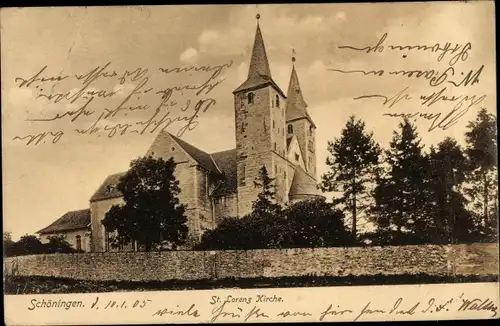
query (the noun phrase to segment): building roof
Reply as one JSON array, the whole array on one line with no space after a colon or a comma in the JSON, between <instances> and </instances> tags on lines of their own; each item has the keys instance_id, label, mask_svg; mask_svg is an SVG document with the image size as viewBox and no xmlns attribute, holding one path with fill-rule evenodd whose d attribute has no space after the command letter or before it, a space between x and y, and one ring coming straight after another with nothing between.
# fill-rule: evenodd
<instances>
[{"instance_id":1,"label":"building roof","mask_svg":"<svg viewBox=\"0 0 500 326\"><path fill-rule=\"evenodd\" d=\"M249 68L248 79L255 76L266 76L272 78L266 51L261 31L259 24L257 24L256 32L254 42L250 64Z\"/></svg>"},{"instance_id":2,"label":"building roof","mask_svg":"<svg viewBox=\"0 0 500 326\"><path fill-rule=\"evenodd\" d=\"M215 196L224 196L230 194L236 193L237 191L237 151L236 149L232 149L228 150L214 153L211 154L217 165L222 172L224 178L221 180L223 181L214 191L212 195Z\"/></svg>"},{"instance_id":3,"label":"building roof","mask_svg":"<svg viewBox=\"0 0 500 326\"><path fill-rule=\"evenodd\" d=\"M308 119L315 128L315 125L307 111L307 104L304 100L295 66L293 67L291 75L287 94L286 111L286 118L287 122L299 119L304 118Z\"/></svg>"},{"instance_id":4,"label":"building roof","mask_svg":"<svg viewBox=\"0 0 500 326\"><path fill-rule=\"evenodd\" d=\"M295 172L289 192L289 196L302 195L320 196L315 180L310 176L309 176L303 168L296 165Z\"/></svg>"},{"instance_id":5,"label":"building roof","mask_svg":"<svg viewBox=\"0 0 500 326\"><path fill-rule=\"evenodd\" d=\"M189 155L201 166L207 170L213 173L220 173L220 172L215 163L211 155L186 142L179 138L171 134L170 135L187 153Z\"/></svg>"},{"instance_id":6,"label":"building roof","mask_svg":"<svg viewBox=\"0 0 500 326\"><path fill-rule=\"evenodd\" d=\"M35 233L42 234L48 234L87 228L91 222L90 209L81 209L83 210L72 211L68 212L54 222L48 226Z\"/></svg>"},{"instance_id":7,"label":"building roof","mask_svg":"<svg viewBox=\"0 0 500 326\"><path fill-rule=\"evenodd\" d=\"M286 98L283 91L279 87L272 78L271 72L263 39L259 24L257 26L251 58L247 80L236 89L233 93L239 92L245 90L250 90L260 88L269 85L273 86L282 96Z\"/></svg>"},{"instance_id":8,"label":"building roof","mask_svg":"<svg viewBox=\"0 0 500 326\"><path fill-rule=\"evenodd\" d=\"M91 202L96 201L119 197L123 195L116 187L119 182L121 177L125 175L126 172L123 172L114 174L108 176L97 190L90 199Z\"/></svg>"},{"instance_id":9,"label":"building roof","mask_svg":"<svg viewBox=\"0 0 500 326\"><path fill-rule=\"evenodd\" d=\"M292 141L293 137L293 134L292 136L288 136L286 140L286 147L288 151L290 149L290 145Z\"/></svg>"}]
</instances>

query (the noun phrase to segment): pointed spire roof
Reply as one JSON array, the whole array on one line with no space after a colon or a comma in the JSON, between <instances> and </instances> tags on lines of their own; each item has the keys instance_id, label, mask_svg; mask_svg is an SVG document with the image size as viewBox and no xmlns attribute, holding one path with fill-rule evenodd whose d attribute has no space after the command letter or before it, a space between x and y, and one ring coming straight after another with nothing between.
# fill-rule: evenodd
<instances>
[{"instance_id":1,"label":"pointed spire roof","mask_svg":"<svg viewBox=\"0 0 500 326\"><path fill-rule=\"evenodd\" d=\"M260 27L258 23L254 42L248 75L248 79L259 76L271 78L271 73L265 48Z\"/></svg>"},{"instance_id":2,"label":"pointed spire roof","mask_svg":"<svg viewBox=\"0 0 500 326\"><path fill-rule=\"evenodd\" d=\"M303 96L298 77L294 63L293 66L287 93L286 114L286 118L287 122L290 121L305 118L309 120L315 126L314 122L312 120L307 111L307 104L304 99ZM295 61L295 56L292 59L293 64Z\"/></svg>"},{"instance_id":3,"label":"pointed spire roof","mask_svg":"<svg viewBox=\"0 0 500 326\"><path fill-rule=\"evenodd\" d=\"M232 93L253 89L256 89L264 86L271 85L285 98L285 95L272 78L266 51L259 23L257 22L256 32L252 52L249 69L247 80ZM257 15L257 19L259 19L261 15Z\"/></svg>"}]
</instances>

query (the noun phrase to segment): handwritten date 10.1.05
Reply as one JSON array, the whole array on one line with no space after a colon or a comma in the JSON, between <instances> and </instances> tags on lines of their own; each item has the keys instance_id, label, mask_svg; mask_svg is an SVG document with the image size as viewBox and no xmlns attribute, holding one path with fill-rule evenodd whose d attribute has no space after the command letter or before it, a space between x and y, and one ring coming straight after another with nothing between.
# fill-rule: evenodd
<instances>
[{"instance_id":1,"label":"handwritten date 10.1.05","mask_svg":"<svg viewBox=\"0 0 500 326\"><path fill-rule=\"evenodd\" d=\"M95 300L91 305L90 308L95 310L104 309L102 310L121 309L136 308L140 309L145 308L153 301L149 299L135 300L131 301L123 300L119 301L113 300L102 300L97 296Z\"/></svg>"}]
</instances>

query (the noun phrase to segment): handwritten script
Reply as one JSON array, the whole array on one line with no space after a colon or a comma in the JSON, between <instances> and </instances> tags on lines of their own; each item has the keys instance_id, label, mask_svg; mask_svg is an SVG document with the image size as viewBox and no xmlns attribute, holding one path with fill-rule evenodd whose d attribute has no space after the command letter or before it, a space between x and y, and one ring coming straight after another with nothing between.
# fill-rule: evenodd
<instances>
[{"instance_id":1,"label":"handwritten script","mask_svg":"<svg viewBox=\"0 0 500 326\"><path fill-rule=\"evenodd\" d=\"M44 66L31 75L15 77L16 86L21 89L29 89L32 93L35 101L44 103L46 109L39 112L33 110L29 112L30 116L26 119L28 123L42 125L45 131L32 134L18 135L13 138L27 145L55 144L65 137L68 132L81 136L107 137L112 138L120 135L153 133L171 127L177 130L177 136L181 136L187 131L193 130L198 126L200 117L216 105L217 101L212 95L214 89L224 82L223 72L232 66L232 62L215 65L204 65L185 67L160 67L153 71L147 68L137 68L120 70L115 68L111 61L80 73L68 74L54 73L55 67Z\"/></svg>"},{"instance_id":2,"label":"handwritten script","mask_svg":"<svg viewBox=\"0 0 500 326\"><path fill-rule=\"evenodd\" d=\"M429 318L436 319L441 314L471 313L478 317L495 318L498 313L497 303L488 297L469 297L465 292L455 297L444 298L429 297L421 300L398 297L393 300L373 301L343 303L338 300L326 301L323 306L309 305L291 305L295 308L290 308L285 299L279 295L260 294L247 296L231 295L220 296L212 295L207 304L202 305L198 302L169 304L162 300L153 300L149 298L142 298L134 300L112 299L105 299L93 295L88 301L83 300L41 299L37 297L30 299L27 307L28 311L47 309L74 310L109 311L113 313L127 309L150 317L159 322L166 322L175 317L179 320L216 323L221 322L296 321L304 320L311 321L332 321L340 319L350 321L358 321L378 319L382 318L387 320L399 316L417 316L421 319Z\"/></svg>"},{"instance_id":3,"label":"handwritten script","mask_svg":"<svg viewBox=\"0 0 500 326\"><path fill-rule=\"evenodd\" d=\"M447 42L428 44L398 44L390 43L388 33L385 33L375 44L363 46L343 45L337 47L343 51L350 51L364 55L366 61L377 62L378 58L373 55L386 55L392 59L394 55L405 66L410 66L409 56L427 58L435 61L435 67L430 67L426 63L425 68L413 67L406 69L393 69L389 68L365 70L361 69L349 69L329 68L328 70L335 73L358 76L362 78L378 78L377 85L405 85L398 89L385 94L369 93L354 97L356 101L369 101L363 105L381 105L382 116L394 118L404 118L427 121L429 132L437 129L446 130L454 125L472 109L477 108L486 99L486 94L479 92L474 94L485 70L485 64L480 64L472 68L462 68L469 58L473 47L471 43L454 44Z\"/></svg>"}]
</instances>

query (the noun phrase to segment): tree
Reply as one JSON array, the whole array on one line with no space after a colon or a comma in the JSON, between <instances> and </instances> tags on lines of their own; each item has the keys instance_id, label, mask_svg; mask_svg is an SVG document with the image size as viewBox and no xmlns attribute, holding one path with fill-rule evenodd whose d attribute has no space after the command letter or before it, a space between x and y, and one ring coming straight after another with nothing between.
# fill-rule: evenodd
<instances>
[{"instance_id":1,"label":"tree","mask_svg":"<svg viewBox=\"0 0 500 326\"><path fill-rule=\"evenodd\" d=\"M246 217L251 228L247 231L250 236L252 248L278 248L282 242L284 233L283 226L283 208L280 204L276 203L275 197L276 193L276 187L274 183L274 178L269 177L266 167L262 166L257 177L254 181L254 186L261 189L256 199L252 204L252 212Z\"/></svg>"},{"instance_id":2,"label":"tree","mask_svg":"<svg viewBox=\"0 0 500 326\"><path fill-rule=\"evenodd\" d=\"M407 118L399 124L400 132L395 131L393 138L390 144L390 149L386 151L386 160L387 168L386 175L378 177L378 184L374 191L375 203L373 210L375 214L374 220L379 228L389 230L395 227L398 233L405 231L411 231L419 220L423 218L425 214L426 194L425 188L428 187L426 176L428 168L428 163L426 158L422 152L422 148L415 126L410 123Z\"/></svg>"},{"instance_id":3,"label":"tree","mask_svg":"<svg viewBox=\"0 0 500 326\"><path fill-rule=\"evenodd\" d=\"M37 236L33 235L31 235L25 234L27 235L22 236L18 242L16 242L15 247L15 254L18 255L22 255L39 254L44 252L44 247L40 240L39 240Z\"/></svg>"},{"instance_id":4,"label":"tree","mask_svg":"<svg viewBox=\"0 0 500 326\"><path fill-rule=\"evenodd\" d=\"M185 205L180 204L178 197L180 192L179 183L174 176L175 164L172 157L166 161L161 158L144 157L131 162L130 169L119 181L117 188L123 195L124 205L114 205L106 214L102 222L107 232L115 232L125 246L133 240L144 245L146 251L150 251L155 245L159 245L165 242L175 249L186 241L188 230L185 212Z\"/></svg>"},{"instance_id":5,"label":"tree","mask_svg":"<svg viewBox=\"0 0 500 326\"><path fill-rule=\"evenodd\" d=\"M3 235L3 249L4 257L8 257L14 255L15 243L12 239L11 234L11 232L5 232L4 230Z\"/></svg>"},{"instance_id":6,"label":"tree","mask_svg":"<svg viewBox=\"0 0 500 326\"><path fill-rule=\"evenodd\" d=\"M431 147L429 158L430 167L428 181L429 179L428 198L426 207L428 208L425 218L416 221L415 228L417 233L425 236L426 240L433 243L442 242L447 243L468 242L475 230L475 224L470 213L466 209L467 200L460 191L465 178L466 166L466 158L456 140L448 137L438 144L437 148Z\"/></svg>"},{"instance_id":7,"label":"tree","mask_svg":"<svg viewBox=\"0 0 500 326\"><path fill-rule=\"evenodd\" d=\"M322 180L320 186L323 191L330 192L342 192L342 196L334 201L334 203L342 204L352 214L352 240L355 241L357 232L357 220L360 211L368 207L367 202L370 197L367 185L372 182L379 163L379 158L381 151L379 146L373 139L373 133L367 133L365 130L365 123L361 120L356 120L354 116L351 116L341 134L341 137L328 142L328 149L329 155L327 158L326 163L330 170L322 176Z\"/></svg>"},{"instance_id":8,"label":"tree","mask_svg":"<svg viewBox=\"0 0 500 326\"><path fill-rule=\"evenodd\" d=\"M249 249L253 249L253 242L250 236L250 233L252 229L252 221L247 217L242 218L232 217L226 217L221 220L215 229L206 231L202 236L200 243L194 249L201 250L226 250Z\"/></svg>"},{"instance_id":9,"label":"tree","mask_svg":"<svg viewBox=\"0 0 500 326\"><path fill-rule=\"evenodd\" d=\"M298 247L329 247L349 244L349 234L344 224L344 215L341 211L334 208L332 203L328 203L323 197L315 199L297 202L291 205L285 209L286 223L286 230L281 247L289 248Z\"/></svg>"},{"instance_id":10,"label":"tree","mask_svg":"<svg viewBox=\"0 0 500 326\"><path fill-rule=\"evenodd\" d=\"M45 244L44 245L44 252L47 253L72 253L77 252L77 250L73 248L71 244L67 242L64 236L62 235L54 235L48 237L49 242Z\"/></svg>"},{"instance_id":11,"label":"tree","mask_svg":"<svg viewBox=\"0 0 500 326\"><path fill-rule=\"evenodd\" d=\"M466 141L466 153L468 160L467 186L465 189L465 193L471 201L474 213L480 217L482 226L484 227L488 236L493 238L493 240L497 238L498 208L498 197L497 140L496 119L493 114L488 113L486 109L481 109L475 121L471 121L468 126L468 130L465 135Z\"/></svg>"},{"instance_id":12,"label":"tree","mask_svg":"<svg viewBox=\"0 0 500 326\"><path fill-rule=\"evenodd\" d=\"M274 183L274 178L269 177L268 172L265 166L261 166L258 177L254 180L254 186L261 189L258 195L256 200L252 204L253 214L263 217L268 215L275 216L280 214L282 210L281 206L275 202L276 187Z\"/></svg>"}]
</instances>

